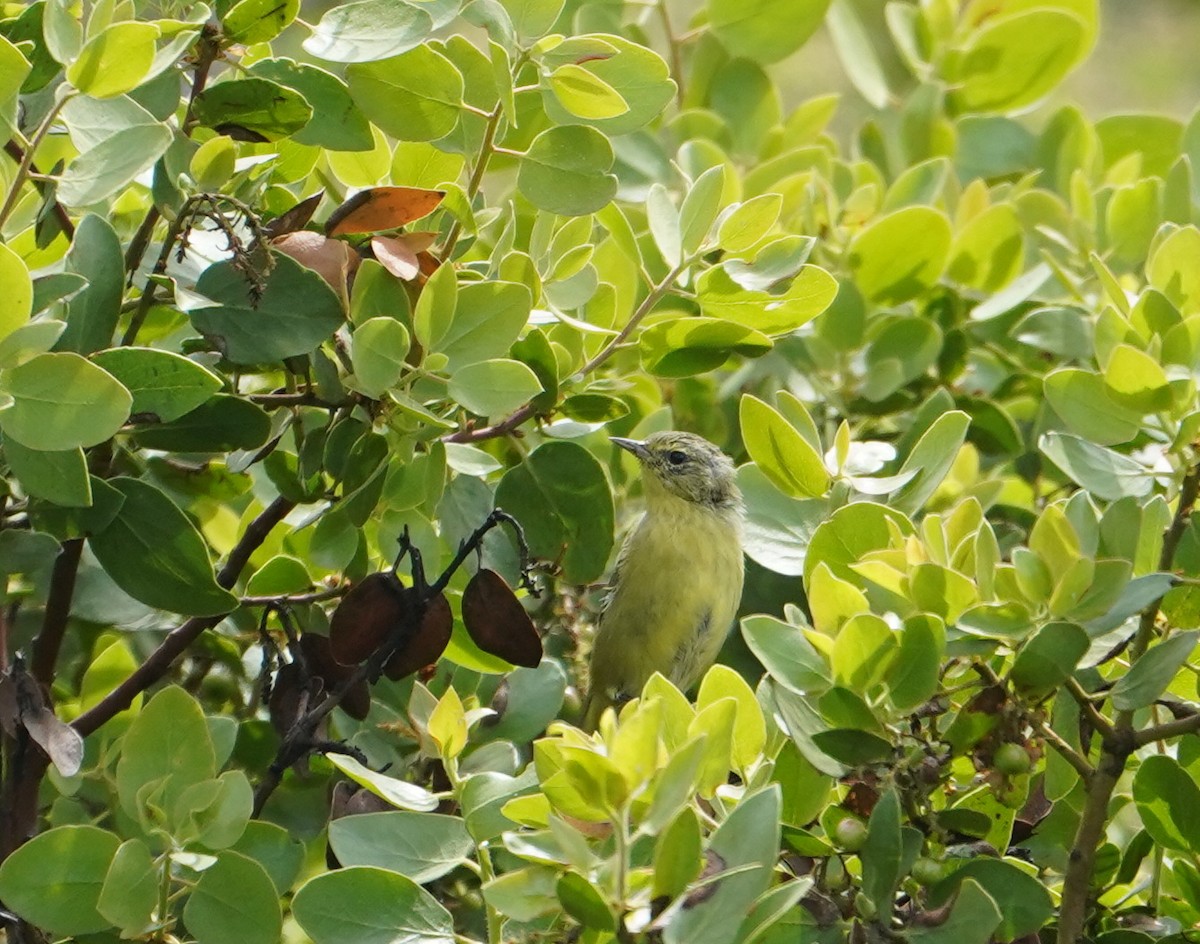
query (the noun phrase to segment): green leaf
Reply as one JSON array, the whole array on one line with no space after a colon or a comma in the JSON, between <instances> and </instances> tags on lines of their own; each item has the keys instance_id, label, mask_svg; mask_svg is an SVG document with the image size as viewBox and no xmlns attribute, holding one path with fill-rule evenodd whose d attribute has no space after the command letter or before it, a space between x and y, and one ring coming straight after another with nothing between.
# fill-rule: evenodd
<instances>
[{"instance_id":1,"label":"green leaf","mask_svg":"<svg viewBox=\"0 0 1200 944\"><path fill-rule=\"evenodd\" d=\"M1146 467L1122 455L1072 435L1064 433L1046 433L1039 439L1039 450L1078 484L1100 499L1116 500L1126 496L1141 497L1153 492L1154 480Z\"/></svg>"},{"instance_id":2,"label":"green leaf","mask_svg":"<svg viewBox=\"0 0 1200 944\"><path fill-rule=\"evenodd\" d=\"M313 114L307 124L290 137L297 144L326 148L337 151L369 151L374 145L369 122L355 104L345 83L335 75L310 64L300 64L289 58L261 59L250 67L250 75L261 77L299 93L312 108ZM246 3L271 3L271 15L288 8L289 4L280 5L276 0L242 0L242 6Z\"/></svg>"},{"instance_id":3,"label":"green leaf","mask_svg":"<svg viewBox=\"0 0 1200 944\"><path fill-rule=\"evenodd\" d=\"M393 805L404 809L427 813L437 808L438 800L432 793L417 785L372 771L349 755L327 754L327 759L339 770L352 780Z\"/></svg>"},{"instance_id":4,"label":"green leaf","mask_svg":"<svg viewBox=\"0 0 1200 944\"><path fill-rule=\"evenodd\" d=\"M467 283L458 288L452 319L443 333L439 335L433 348L447 357L447 367L452 372L463 366L506 354L527 324L533 302L529 287L519 283L489 280L484 282Z\"/></svg>"},{"instance_id":5,"label":"green leaf","mask_svg":"<svg viewBox=\"0 0 1200 944\"><path fill-rule=\"evenodd\" d=\"M1134 777L1132 795L1144 826L1158 844L1167 848L1189 853L1200 843L1200 790L1192 778L1175 759L1165 755L1152 754L1141 762Z\"/></svg>"},{"instance_id":6,"label":"green leaf","mask_svg":"<svg viewBox=\"0 0 1200 944\"><path fill-rule=\"evenodd\" d=\"M977 882L1000 910L1002 921L994 933L997 940L1015 941L1037 933L1053 916L1054 907L1049 893L1042 881L1006 860L980 857L961 864L947 879L936 886L930 894L930 907L936 907L950 900L967 880Z\"/></svg>"},{"instance_id":7,"label":"green leaf","mask_svg":"<svg viewBox=\"0 0 1200 944\"><path fill-rule=\"evenodd\" d=\"M121 241L108 219L89 213L80 223L65 260L66 271L86 279L84 287L67 302L66 326L57 345L57 349L87 355L111 346L119 317L124 288L124 265Z\"/></svg>"},{"instance_id":8,"label":"green leaf","mask_svg":"<svg viewBox=\"0 0 1200 944\"><path fill-rule=\"evenodd\" d=\"M690 806L684 806L659 836L655 844L654 861L654 895L673 898L683 893L700 874L703 866L700 823L695 812Z\"/></svg>"},{"instance_id":9,"label":"green leaf","mask_svg":"<svg viewBox=\"0 0 1200 944\"><path fill-rule=\"evenodd\" d=\"M252 821L247 824L244 832L231 849L257 861L271 878L280 897L289 892L303 864L304 848L300 841L292 838L288 832L280 826L262 821Z\"/></svg>"},{"instance_id":10,"label":"green leaf","mask_svg":"<svg viewBox=\"0 0 1200 944\"><path fill-rule=\"evenodd\" d=\"M32 68L31 63L17 46L6 37L0 36L0 127L10 133L17 127L19 100L19 94L30 75ZM42 48L31 54L36 58L49 59L48 53ZM26 13L33 11L41 12L41 8L31 6L26 8Z\"/></svg>"},{"instance_id":11,"label":"green leaf","mask_svg":"<svg viewBox=\"0 0 1200 944\"><path fill-rule=\"evenodd\" d=\"M719 164L704 171L695 181L689 189L680 208L679 218L682 249L689 256L699 250L704 243L720 209L725 183L725 164Z\"/></svg>"},{"instance_id":12,"label":"green leaf","mask_svg":"<svg viewBox=\"0 0 1200 944\"><path fill-rule=\"evenodd\" d=\"M783 416L767 404L746 393L740 401L740 420L743 442L751 458L763 473L784 493L795 498L823 496L829 485L829 474L819 453Z\"/></svg>"},{"instance_id":13,"label":"green leaf","mask_svg":"<svg viewBox=\"0 0 1200 944\"><path fill-rule=\"evenodd\" d=\"M201 124L219 131L227 128L242 129L257 136L255 140L274 141L289 137L307 125L315 112L302 94L275 82L260 78L244 78L220 82L205 89L194 101L194 113Z\"/></svg>"},{"instance_id":14,"label":"green leaf","mask_svg":"<svg viewBox=\"0 0 1200 944\"><path fill-rule=\"evenodd\" d=\"M367 118L385 133L405 141L431 141L451 134L458 122L464 91L463 76L451 60L430 47L422 45L400 55L377 62L357 62L348 67L346 76L351 96Z\"/></svg>"},{"instance_id":15,"label":"green leaf","mask_svg":"<svg viewBox=\"0 0 1200 944\"><path fill-rule=\"evenodd\" d=\"M246 45L270 41L294 21L300 9L300 0L237 0L222 18L221 23L225 35L234 42Z\"/></svg>"},{"instance_id":16,"label":"green leaf","mask_svg":"<svg viewBox=\"0 0 1200 944\"><path fill-rule=\"evenodd\" d=\"M734 939L738 928L754 902L769 886L779 847L781 794L777 786L773 785L743 799L714 832L709 844L710 853L715 855L720 866L710 880L715 890L701 901L680 911L664 930L663 941L668 944L725 944Z\"/></svg>"},{"instance_id":17,"label":"green leaf","mask_svg":"<svg viewBox=\"0 0 1200 944\"><path fill-rule=\"evenodd\" d=\"M384 316L369 319L354 329L352 347L352 362L358 386L370 396L376 398L397 383L407 368L406 359L411 344L408 332L403 323L393 318Z\"/></svg>"},{"instance_id":18,"label":"green leaf","mask_svg":"<svg viewBox=\"0 0 1200 944\"><path fill-rule=\"evenodd\" d=\"M279 940L282 930L282 918L275 886L261 865L246 856L229 850L218 854L217 861L202 872L183 909L183 918L190 934L194 936L199 944L217 944L235 939L246 944L273 944Z\"/></svg>"},{"instance_id":19,"label":"green leaf","mask_svg":"<svg viewBox=\"0 0 1200 944\"><path fill-rule=\"evenodd\" d=\"M33 287L29 272L23 260L8 245L1 245L0 250L0 341L28 322L32 310L33 294Z\"/></svg>"},{"instance_id":20,"label":"green leaf","mask_svg":"<svg viewBox=\"0 0 1200 944\"><path fill-rule=\"evenodd\" d=\"M659 377L688 377L714 370L736 353L746 357L757 357L769 351L774 345L769 337L751 328L712 318L698 317L682 317L654 323L639 334L639 343L643 366Z\"/></svg>"},{"instance_id":21,"label":"green leaf","mask_svg":"<svg viewBox=\"0 0 1200 944\"><path fill-rule=\"evenodd\" d=\"M0 410L0 428L5 435L34 450L61 451L95 445L112 437L129 417L132 399L128 391L107 372L75 353L40 354L20 366L0 372L0 396L7 394L14 401L8 409Z\"/></svg>"},{"instance_id":22,"label":"green leaf","mask_svg":"<svg viewBox=\"0 0 1200 944\"><path fill-rule=\"evenodd\" d=\"M207 399L199 406L171 422L139 426L135 432L138 444L147 448L177 452L227 452L237 450L253 450L265 444L270 437L272 426L270 416L260 407L246 399L226 394L218 394Z\"/></svg>"},{"instance_id":23,"label":"green leaf","mask_svg":"<svg viewBox=\"0 0 1200 944\"><path fill-rule=\"evenodd\" d=\"M817 527L810 542L804 565L805 584L811 582L813 571L819 563L825 563L834 575L857 585L860 580L849 565L856 562L869 551L880 550L891 546L893 529L902 534L912 533L912 524L903 514L880 504L869 502L856 502L839 509Z\"/></svg>"},{"instance_id":24,"label":"green leaf","mask_svg":"<svg viewBox=\"0 0 1200 944\"><path fill-rule=\"evenodd\" d=\"M109 481L126 499L115 519L104 529L89 536L89 545L105 570L122 589L144 604L172 612L196 616L221 615L237 607L237 598L216 583L207 545L193 523L167 495L148 483L138 479L119 477Z\"/></svg>"},{"instance_id":25,"label":"green leaf","mask_svg":"<svg viewBox=\"0 0 1200 944\"><path fill-rule=\"evenodd\" d=\"M528 401L543 389L532 369L520 362L508 359L492 359L466 365L453 373L448 384L449 395L472 412L487 417L509 412Z\"/></svg>"},{"instance_id":26,"label":"green leaf","mask_svg":"<svg viewBox=\"0 0 1200 944\"><path fill-rule=\"evenodd\" d=\"M721 220L717 241L719 246L729 252L745 252L764 238L778 220L783 206L782 195L775 193L767 193L753 197L738 205Z\"/></svg>"},{"instance_id":27,"label":"green leaf","mask_svg":"<svg viewBox=\"0 0 1200 944\"><path fill-rule=\"evenodd\" d=\"M974 879L966 879L961 884L950 914L942 924L914 929L908 937L914 944L987 944L992 938L993 933L1003 920L1003 916L997 904Z\"/></svg>"},{"instance_id":28,"label":"green leaf","mask_svg":"<svg viewBox=\"0 0 1200 944\"><path fill-rule=\"evenodd\" d=\"M730 275L726 268L733 263L727 263L725 267L713 266L697 279L697 292L702 312L706 315L740 324L773 336L788 334L803 326L830 307L838 292L838 284L830 274L817 266L807 265L801 266L784 291L778 294L741 287ZM769 279L775 283L778 277Z\"/></svg>"},{"instance_id":29,"label":"green leaf","mask_svg":"<svg viewBox=\"0 0 1200 944\"><path fill-rule=\"evenodd\" d=\"M614 198L617 188L617 180L610 172L614 159L611 145L605 136L591 127L551 127L536 137L520 161L517 182L518 189L532 204L540 209L566 216L580 216L599 211Z\"/></svg>"},{"instance_id":30,"label":"green leaf","mask_svg":"<svg viewBox=\"0 0 1200 944\"><path fill-rule=\"evenodd\" d=\"M50 351L67 326L64 322L53 320L42 320L27 324L17 329L0 341L0 369L18 366L38 355Z\"/></svg>"},{"instance_id":31,"label":"green leaf","mask_svg":"<svg viewBox=\"0 0 1200 944\"><path fill-rule=\"evenodd\" d=\"M398 811L345 816L334 821L329 826L329 842L342 866L373 866L401 873L418 883L424 884L451 872L473 850L474 844L461 818L430 813Z\"/></svg>"},{"instance_id":32,"label":"green leaf","mask_svg":"<svg viewBox=\"0 0 1200 944\"><path fill-rule=\"evenodd\" d=\"M1154 250L1146 266L1146 273L1149 283L1163 293L1177 308L1188 313L1193 313L1200 309L1200 274L1192 263L1200 249L1200 230L1190 225L1178 229L1166 236Z\"/></svg>"},{"instance_id":33,"label":"green leaf","mask_svg":"<svg viewBox=\"0 0 1200 944\"><path fill-rule=\"evenodd\" d=\"M111 374L129 390L133 398L131 414L151 415L160 422L168 423L189 413L209 399L222 385L222 377L192 360L171 352L151 348L121 347L98 352L90 359Z\"/></svg>"},{"instance_id":34,"label":"green leaf","mask_svg":"<svg viewBox=\"0 0 1200 944\"><path fill-rule=\"evenodd\" d=\"M510 469L501 480L496 492L496 503L517 518L523 526L533 555L548 560L560 560L564 578L573 583L587 583L598 579L604 572L614 540L614 510L611 490L601 465L590 452L574 442L545 442L532 452L523 463Z\"/></svg>"},{"instance_id":35,"label":"green leaf","mask_svg":"<svg viewBox=\"0 0 1200 944\"><path fill-rule=\"evenodd\" d=\"M564 5L564 0L499 0L501 6L506 11L516 33L522 39L539 39L549 33L559 17Z\"/></svg>"},{"instance_id":36,"label":"green leaf","mask_svg":"<svg viewBox=\"0 0 1200 944\"><path fill-rule=\"evenodd\" d=\"M153 788L154 801L167 824L172 824L178 801L191 787L214 777L216 772L215 753L204 716L197 701L177 686L168 686L154 696L134 719L124 736L119 760L116 767L116 784L121 806L130 817L136 818L143 809L143 788Z\"/></svg>"},{"instance_id":37,"label":"green leaf","mask_svg":"<svg viewBox=\"0 0 1200 944\"><path fill-rule=\"evenodd\" d=\"M831 674L827 663L805 637L801 629L770 616L761 615L742 618L740 627L747 645L771 676L787 689L798 694L822 692L831 685Z\"/></svg>"},{"instance_id":38,"label":"green leaf","mask_svg":"<svg viewBox=\"0 0 1200 944\"><path fill-rule=\"evenodd\" d=\"M1025 698L1032 702L1045 698L1074 673L1079 661L1088 651L1090 643L1087 633L1075 623L1053 622L1045 625L1022 646L1012 667L1010 676L1015 689Z\"/></svg>"},{"instance_id":39,"label":"green leaf","mask_svg":"<svg viewBox=\"0 0 1200 944\"><path fill-rule=\"evenodd\" d=\"M20 481L25 492L30 495L60 505L70 507L89 507L92 503L92 494L86 459L81 448L59 451L45 451L29 449L10 437L3 444L3 453L9 464L12 473Z\"/></svg>"},{"instance_id":40,"label":"green leaf","mask_svg":"<svg viewBox=\"0 0 1200 944\"><path fill-rule=\"evenodd\" d=\"M155 125L136 125L116 132L91 149L81 154L72 161L60 179L57 194L60 201L70 207L84 207L99 203L115 195L156 162L172 143L174 136L170 127Z\"/></svg>"},{"instance_id":41,"label":"green leaf","mask_svg":"<svg viewBox=\"0 0 1200 944\"><path fill-rule=\"evenodd\" d=\"M586 119L600 119L617 117L628 112L630 108L619 92L606 82L582 66L574 63L566 63L553 71L545 80L558 102L575 117Z\"/></svg>"},{"instance_id":42,"label":"green leaf","mask_svg":"<svg viewBox=\"0 0 1200 944\"><path fill-rule=\"evenodd\" d=\"M802 47L821 25L829 5L828 0L709 0L709 21L714 34L733 56L741 56L766 64L780 61Z\"/></svg>"},{"instance_id":43,"label":"green leaf","mask_svg":"<svg viewBox=\"0 0 1200 944\"><path fill-rule=\"evenodd\" d=\"M855 237L849 248L848 262L860 291L868 300L885 305L897 305L914 298L936 283L946 265L952 239L950 223L943 213L928 206L911 206L896 211L875 221Z\"/></svg>"},{"instance_id":44,"label":"green leaf","mask_svg":"<svg viewBox=\"0 0 1200 944\"><path fill-rule=\"evenodd\" d=\"M220 262L208 267L197 282L196 291L217 303L215 307L193 309L188 314L195 328L210 339L226 357L238 364L269 362L310 353L342 323L344 318L341 302L322 277L284 254L274 252L274 262L256 306L252 301L250 285L242 271L232 262Z\"/></svg>"},{"instance_id":45,"label":"green leaf","mask_svg":"<svg viewBox=\"0 0 1200 944\"><path fill-rule=\"evenodd\" d=\"M941 414L920 437L900 468L900 474L914 470L916 476L892 495L891 505L901 511L914 512L924 506L949 472L965 439L971 419L968 414L957 410Z\"/></svg>"},{"instance_id":46,"label":"green leaf","mask_svg":"<svg viewBox=\"0 0 1200 944\"><path fill-rule=\"evenodd\" d=\"M894 787L883 793L870 815L865 843L860 854L863 870L862 890L871 901L880 915L891 914L896 889L902 876L903 856L899 797Z\"/></svg>"},{"instance_id":47,"label":"green leaf","mask_svg":"<svg viewBox=\"0 0 1200 944\"><path fill-rule=\"evenodd\" d=\"M1073 13L1056 9L1035 9L995 18L973 33L963 49L948 59L946 77L952 88L948 100L958 112L1013 112L1030 106L1052 91L1085 53L1089 41L1086 23Z\"/></svg>"},{"instance_id":48,"label":"green leaf","mask_svg":"<svg viewBox=\"0 0 1200 944\"><path fill-rule=\"evenodd\" d=\"M107 930L112 924L96 910L106 876L120 845L120 840L112 833L90 825L73 825L54 828L35 836L12 852L0 867L0 895L8 908L14 910L25 920L58 936L82 935Z\"/></svg>"},{"instance_id":49,"label":"green leaf","mask_svg":"<svg viewBox=\"0 0 1200 944\"><path fill-rule=\"evenodd\" d=\"M351 63L372 61L399 55L417 46L427 38L433 27L432 16L416 4L395 0L360 0L355 2L336 5L327 10L311 35L303 43L304 50L318 58L330 61Z\"/></svg>"},{"instance_id":50,"label":"green leaf","mask_svg":"<svg viewBox=\"0 0 1200 944\"><path fill-rule=\"evenodd\" d=\"M316 944L395 944L400 941L415 944L453 944L455 938L452 917L441 904L412 880L396 872L370 867L352 867L318 875L307 882L296 892L292 907L295 920Z\"/></svg>"},{"instance_id":51,"label":"green leaf","mask_svg":"<svg viewBox=\"0 0 1200 944\"><path fill-rule=\"evenodd\" d=\"M1153 703L1167 688L1187 661L1200 638L1200 629L1177 633L1147 650L1114 685L1111 693L1114 707L1122 711L1133 711Z\"/></svg>"},{"instance_id":52,"label":"green leaf","mask_svg":"<svg viewBox=\"0 0 1200 944\"><path fill-rule=\"evenodd\" d=\"M1043 387L1047 401L1072 433L1103 446L1114 445L1127 442L1139 432L1139 414L1116 402L1101 377L1093 372L1072 368L1062 368L1047 374L1043 380Z\"/></svg>"},{"instance_id":53,"label":"green leaf","mask_svg":"<svg viewBox=\"0 0 1200 944\"><path fill-rule=\"evenodd\" d=\"M121 95L137 87L146 77L155 56L159 28L151 23L127 21L112 24L90 38L67 69L67 80L82 92L95 98L108 98Z\"/></svg>"},{"instance_id":54,"label":"green leaf","mask_svg":"<svg viewBox=\"0 0 1200 944\"><path fill-rule=\"evenodd\" d=\"M616 929L617 919L612 908L597 888L583 876L576 872L568 871L560 876L556 885L556 893L566 913L585 927L610 932Z\"/></svg>"},{"instance_id":55,"label":"green leaf","mask_svg":"<svg viewBox=\"0 0 1200 944\"><path fill-rule=\"evenodd\" d=\"M1167 376L1159 362L1144 352L1127 344L1118 344L1111 351L1104 369L1104 382L1111 397L1122 406L1140 413L1145 413L1170 410L1173 399Z\"/></svg>"},{"instance_id":56,"label":"green leaf","mask_svg":"<svg viewBox=\"0 0 1200 944\"><path fill-rule=\"evenodd\" d=\"M123 842L113 858L97 902L97 911L113 925L132 934L140 934L150 926L154 909L158 903L160 876L149 849L142 840L134 838Z\"/></svg>"},{"instance_id":57,"label":"green leaf","mask_svg":"<svg viewBox=\"0 0 1200 944\"><path fill-rule=\"evenodd\" d=\"M1021 271L1024 261L1024 242L1020 220L1015 209L1010 204L995 204L969 220L955 235L947 271L948 278L986 292L995 292L1011 282Z\"/></svg>"}]
</instances>

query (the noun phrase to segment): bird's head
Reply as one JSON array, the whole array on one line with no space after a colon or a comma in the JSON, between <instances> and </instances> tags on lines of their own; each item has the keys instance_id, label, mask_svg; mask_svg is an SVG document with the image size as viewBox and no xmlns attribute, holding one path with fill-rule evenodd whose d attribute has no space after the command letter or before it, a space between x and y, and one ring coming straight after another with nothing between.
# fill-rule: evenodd
<instances>
[{"instance_id":1,"label":"bird's head","mask_svg":"<svg viewBox=\"0 0 1200 944\"><path fill-rule=\"evenodd\" d=\"M732 460L717 447L700 436L688 432L668 431L653 434L641 441L612 436L612 442L636 456L644 471L644 482L648 500L653 501L656 492L662 492L683 500L720 509L737 507L741 500L735 481L735 468Z\"/></svg>"}]
</instances>

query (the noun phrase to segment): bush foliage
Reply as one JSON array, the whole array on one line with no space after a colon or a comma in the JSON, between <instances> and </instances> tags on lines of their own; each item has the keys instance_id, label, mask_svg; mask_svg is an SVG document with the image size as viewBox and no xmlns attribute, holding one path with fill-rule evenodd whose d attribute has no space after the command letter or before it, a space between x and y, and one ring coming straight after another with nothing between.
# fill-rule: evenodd
<instances>
[{"instance_id":1,"label":"bush foliage","mask_svg":"<svg viewBox=\"0 0 1200 944\"><path fill-rule=\"evenodd\" d=\"M1200 467L1196 369L1200 362L1200 124L1139 113L1092 120L1072 106L1034 110L1089 53L1098 30L1096 0L705 0L355 0L302 19L299 0L35 2L6 4L0 24L0 119L9 129L0 176L0 666L4 750L0 890L11 941L59 938L262 942L661 941L667 944L1180 940L1200 919L1200 719L1192 654L1200 632ZM594 738L572 727L600 582L638 488L633 463L606 440L669 428L699 431L739 460L750 570L739 629L695 694L658 678ZM838 137L835 95L783 106L777 78L823 23L868 117Z\"/></svg>"}]
</instances>

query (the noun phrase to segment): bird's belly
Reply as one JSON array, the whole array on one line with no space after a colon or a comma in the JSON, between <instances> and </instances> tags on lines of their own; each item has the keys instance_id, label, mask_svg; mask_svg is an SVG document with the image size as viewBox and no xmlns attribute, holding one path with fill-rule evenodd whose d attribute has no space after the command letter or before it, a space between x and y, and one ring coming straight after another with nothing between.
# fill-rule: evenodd
<instances>
[{"instance_id":1,"label":"bird's belly","mask_svg":"<svg viewBox=\"0 0 1200 944\"><path fill-rule=\"evenodd\" d=\"M606 611L597 644L598 664L621 665L620 677L610 679L610 684L629 695L637 695L649 676L660 671L682 690L690 687L715 659L733 621L741 594L743 566L738 535L728 522L715 518L711 521L659 521L637 529L622 561L622 578Z\"/></svg>"}]
</instances>

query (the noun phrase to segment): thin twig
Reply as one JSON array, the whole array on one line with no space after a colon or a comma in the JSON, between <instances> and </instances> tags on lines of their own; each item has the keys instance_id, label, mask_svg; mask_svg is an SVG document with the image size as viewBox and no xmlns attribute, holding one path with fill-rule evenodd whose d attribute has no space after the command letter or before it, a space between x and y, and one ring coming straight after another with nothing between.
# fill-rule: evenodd
<instances>
[{"instance_id":1,"label":"thin twig","mask_svg":"<svg viewBox=\"0 0 1200 944\"><path fill-rule=\"evenodd\" d=\"M278 596L245 596L240 598L240 605L244 607L255 607L259 606L272 607L306 605L337 598L346 594L350 586L338 586L308 593Z\"/></svg>"},{"instance_id":2,"label":"thin twig","mask_svg":"<svg viewBox=\"0 0 1200 944\"><path fill-rule=\"evenodd\" d=\"M1065 686L1069 694L1075 699L1084 715L1095 730L1104 738L1111 738L1114 733L1113 725L1096 707L1087 693L1076 679L1072 677L1066 680Z\"/></svg>"},{"instance_id":3,"label":"thin twig","mask_svg":"<svg viewBox=\"0 0 1200 944\"><path fill-rule=\"evenodd\" d=\"M17 204L21 191L29 175L33 162L33 156L49 131L61 110L70 99L71 95L62 95L49 110L33 134L15 173L12 184L0 209L0 228L5 223Z\"/></svg>"},{"instance_id":4,"label":"thin twig","mask_svg":"<svg viewBox=\"0 0 1200 944\"><path fill-rule=\"evenodd\" d=\"M1049 745L1078 773L1085 783L1090 780L1095 771L1085 757L1081 754L1050 726L1045 721L1038 719L1030 719L1034 727Z\"/></svg>"},{"instance_id":5,"label":"thin twig","mask_svg":"<svg viewBox=\"0 0 1200 944\"><path fill-rule=\"evenodd\" d=\"M63 232L69 240L74 240L75 227L66 209L56 198L52 203L51 208ZM39 178L43 176L31 158L29 164L30 173L29 178L35 181L35 185L44 199L49 189L49 184ZM19 165L25 160L26 156L25 152L15 140L11 139L4 144L5 152Z\"/></svg>"}]
</instances>

